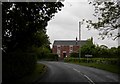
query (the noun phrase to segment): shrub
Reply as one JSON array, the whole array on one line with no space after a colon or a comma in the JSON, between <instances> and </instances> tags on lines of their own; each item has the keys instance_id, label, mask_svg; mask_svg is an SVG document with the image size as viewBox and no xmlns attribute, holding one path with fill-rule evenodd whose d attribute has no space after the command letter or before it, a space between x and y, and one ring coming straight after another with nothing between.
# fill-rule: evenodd
<instances>
[{"instance_id":1,"label":"shrub","mask_svg":"<svg viewBox=\"0 0 120 84\"><path fill-rule=\"evenodd\" d=\"M58 59L58 55L57 54L49 53L41 53L37 55L37 58L40 60L46 60L53 61L57 61Z\"/></svg>"},{"instance_id":2,"label":"shrub","mask_svg":"<svg viewBox=\"0 0 120 84\"><path fill-rule=\"evenodd\" d=\"M18 79L33 72L35 68L37 59L36 58L35 54L31 53L26 53L20 52L22 53L14 52L16 53L3 54L2 60L3 58L3 64L2 62L3 66L3 83L6 82L11 81L15 81L13 80Z\"/></svg>"},{"instance_id":3,"label":"shrub","mask_svg":"<svg viewBox=\"0 0 120 84\"><path fill-rule=\"evenodd\" d=\"M58 54L49 53L47 57L45 57L49 60L53 60L57 61L58 59Z\"/></svg>"},{"instance_id":4,"label":"shrub","mask_svg":"<svg viewBox=\"0 0 120 84\"><path fill-rule=\"evenodd\" d=\"M102 64L106 64L119 65L120 63L119 59L117 58L79 58L81 59L77 58L65 58L64 61L67 62L75 62L88 63L93 63Z\"/></svg>"},{"instance_id":5,"label":"shrub","mask_svg":"<svg viewBox=\"0 0 120 84\"><path fill-rule=\"evenodd\" d=\"M70 57L73 57L78 58L79 57L79 53L74 52L70 54Z\"/></svg>"},{"instance_id":6,"label":"shrub","mask_svg":"<svg viewBox=\"0 0 120 84\"><path fill-rule=\"evenodd\" d=\"M38 59L45 59L45 58L49 56L47 55L51 52L50 51L49 49L45 47L41 47L37 48L34 47L34 51L36 54Z\"/></svg>"}]
</instances>

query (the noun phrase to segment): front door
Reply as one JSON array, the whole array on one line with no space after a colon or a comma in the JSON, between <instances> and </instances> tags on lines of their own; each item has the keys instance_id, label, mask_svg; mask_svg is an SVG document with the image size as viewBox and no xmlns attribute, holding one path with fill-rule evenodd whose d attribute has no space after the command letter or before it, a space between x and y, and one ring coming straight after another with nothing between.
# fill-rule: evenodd
<instances>
[{"instance_id":1,"label":"front door","mask_svg":"<svg viewBox=\"0 0 120 84\"><path fill-rule=\"evenodd\" d=\"M65 58L66 57L66 53L63 53L63 58Z\"/></svg>"}]
</instances>

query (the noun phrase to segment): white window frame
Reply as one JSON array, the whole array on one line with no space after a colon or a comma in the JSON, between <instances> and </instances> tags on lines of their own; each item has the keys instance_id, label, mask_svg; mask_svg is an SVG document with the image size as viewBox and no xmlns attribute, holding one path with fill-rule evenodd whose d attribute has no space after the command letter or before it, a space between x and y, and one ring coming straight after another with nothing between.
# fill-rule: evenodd
<instances>
[{"instance_id":1,"label":"white window frame","mask_svg":"<svg viewBox=\"0 0 120 84\"><path fill-rule=\"evenodd\" d=\"M73 51L73 45L70 45L69 48L69 52L72 53Z\"/></svg>"},{"instance_id":2,"label":"white window frame","mask_svg":"<svg viewBox=\"0 0 120 84\"><path fill-rule=\"evenodd\" d=\"M57 46L57 54L60 54L61 48L60 47L62 46L58 45Z\"/></svg>"}]
</instances>

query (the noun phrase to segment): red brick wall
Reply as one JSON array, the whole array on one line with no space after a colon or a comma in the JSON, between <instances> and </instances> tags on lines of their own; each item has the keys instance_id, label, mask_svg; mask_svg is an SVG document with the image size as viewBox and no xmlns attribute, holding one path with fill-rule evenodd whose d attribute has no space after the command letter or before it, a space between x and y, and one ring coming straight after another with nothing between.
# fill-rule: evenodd
<instances>
[{"instance_id":1,"label":"red brick wall","mask_svg":"<svg viewBox=\"0 0 120 84\"><path fill-rule=\"evenodd\" d=\"M70 47L68 46L62 46L64 45L60 46L60 51L61 49L60 54L61 58L63 58L63 51L66 51L66 55L69 56L70 55L69 50ZM79 46L73 46L73 52L78 52L79 48ZM52 51L53 53L57 54L57 46L53 46Z\"/></svg>"},{"instance_id":2,"label":"red brick wall","mask_svg":"<svg viewBox=\"0 0 120 84\"><path fill-rule=\"evenodd\" d=\"M73 50L74 52L78 52L79 50L79 46L73 46Z\"/></svg>"},{"instance_id":3,"label":"red brick wall","mask_svg":"<svg viewBox=\"0 0 120 84\"><path fill-rule=\"evenodd\" d=\"M52 51L52 53L56 54L57 52L57 46L53 46Z\"/></svg>"},{"instance_id":4,"label":"red brick wall","mask_svg":"<svg viewBox=\"0 0 120 84\"><path fill-rule=\"evenodd\" d=\"M67 57L69 54L69 46L61 46L61 56L63 59L63 51L67 51L66 52Z\"/></svg>"}]
</instances>

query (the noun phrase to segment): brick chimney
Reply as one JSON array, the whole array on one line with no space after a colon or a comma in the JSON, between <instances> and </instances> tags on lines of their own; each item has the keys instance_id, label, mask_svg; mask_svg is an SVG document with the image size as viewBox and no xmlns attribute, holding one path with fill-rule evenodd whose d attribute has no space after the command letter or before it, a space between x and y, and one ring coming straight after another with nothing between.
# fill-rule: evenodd
<instances>
[{"instance_id":1,"label":"brick chimney","mask_svg":"<svg viewBox=\"0 0 120 84\"><path fill-rule=\"evenodd\" d=\"M76 38L76 46L77 44L77 36Z\"/></svg>"}]
</instances>

